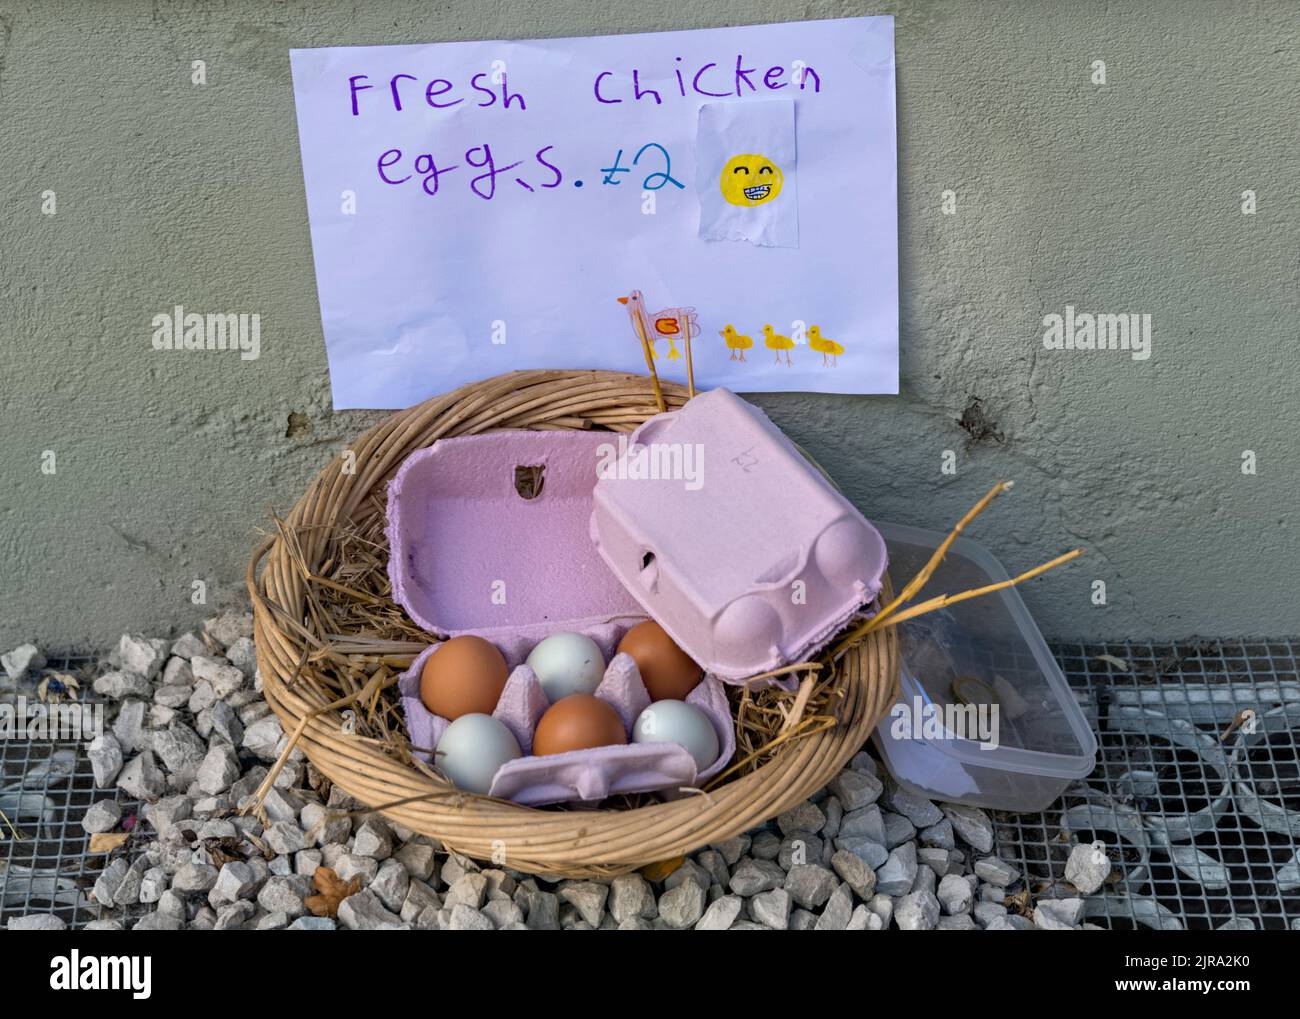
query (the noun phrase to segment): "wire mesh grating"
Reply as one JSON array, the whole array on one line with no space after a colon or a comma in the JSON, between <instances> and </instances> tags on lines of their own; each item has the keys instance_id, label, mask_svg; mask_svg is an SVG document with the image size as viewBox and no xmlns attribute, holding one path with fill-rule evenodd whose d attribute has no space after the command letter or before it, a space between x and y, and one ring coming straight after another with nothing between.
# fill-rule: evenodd
<instances>
[{"instance_id":1,"label":"wire mesh grating","mask_svg":"<svg viewBox=\"0 0 1300 1019\"><path fill-rule=\"evenodd\" d=\"M1077 783L1045 815L994 815L1000 853L1044 888L1063 878L1066 859L1074 842L1102 842L1116 868L1107 887L1087 901L1089 920L1102 926L1210 929L1227 925L1277 929L1300 924L1300 741L1300 691L1296 642L1289 640L1220 640L1173 645L1138 642L1101 645L1057 644L1052 649L1099 739L1097 767L1085 782Z\"/></svg>"},{"instance_id":2,"label":"wire mesh grating","mask_svg":"<svg viewBox=\"0 0 1300 1019\"><path fill-rule=\"evenodd\" d=\"M88 894L109 856L89 851L89 835L80 823L90 805L102 799L117 799L127 817L136 809L120 790L97 788L86 742L76 739L60 739L50 732L47 738L26 738L19 734L0 740L0 805L9 823L0 817L0 928L12 917L52 912L76 928L102 916L131 920L151 907L136 905L123 909L102 909ZM49 666L59 672L88 675L86 658L50 659ZM33 689L14 694L9 703L19 705L18 697L33 698ZM139 851L129 843L122 851L131 860ZM91 694L80 698L87 706L99 703Z\"/></svg>"}]
</instances>

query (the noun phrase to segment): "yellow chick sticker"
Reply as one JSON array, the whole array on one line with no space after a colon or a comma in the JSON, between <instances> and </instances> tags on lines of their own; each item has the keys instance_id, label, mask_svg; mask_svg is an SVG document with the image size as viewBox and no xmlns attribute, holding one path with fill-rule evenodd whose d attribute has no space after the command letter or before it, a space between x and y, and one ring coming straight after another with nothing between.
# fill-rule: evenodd
<instances>
[{"instance_id":1,"label":"yellow chick sticker","mask_svg":"<svg viewBox=\"0 0 1300 1019\"><path fill-rule=\"evenodd\" d=\"M742 207L752 207L773 201L781 194L783 179L782 169L765 156L753 153L736 155L729 159L723 168L720 178L720 190L725 201L732 205Z\"/></svg>"}]
</instances>

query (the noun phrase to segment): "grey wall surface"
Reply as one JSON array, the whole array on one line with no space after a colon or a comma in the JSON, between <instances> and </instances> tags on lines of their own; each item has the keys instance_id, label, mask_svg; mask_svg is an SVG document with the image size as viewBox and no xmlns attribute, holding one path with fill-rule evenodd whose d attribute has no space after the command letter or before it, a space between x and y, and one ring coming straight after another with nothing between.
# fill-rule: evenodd
<instances>
[{"instance_id":1,"label":"grey wall surface","mask_svg":"<svg viewBox=\"0 0 1300 1019\"><path fill-rule=\"evenodd\" d=\"M900 190L902 396L895 398L783 395L758 398L779 424L818 458L869 516L939 528L948 526L998 477L1018 482L973 530L1013 571L1082 543L1086 559L1026 587L1026 600L1049 636L1297 634L1300 539L1295 506L1300 416L1297 382L1298 6L1291 0L1249 3L733 2L518 2L382 0L373 3L283 2L0 3L0 650L30 638L56 649L100 645L124 631L174 632L240 591L246 557L272 509L286 510L312 474L375 414L332 413L301 178L288 59L289 47L598 34L884 13L896 15ZM261 314L261 359L153 351L150 319L175 305ZM1071 304L1081 312L1151 314L1154 355L1140 363L1121 351L1046 351L1042 318ZM957 422L975 398L987 426L971 433ZM208 583L207 609L190 604L193 580ZM207 85L190 83L194 59L207 61ZM1106 581L1107 604L1091 604L1092 581ZM945 449L955 453L956 475L941 473ZM56 193L56 215L42 214L44 192ZM56 474L41 473L45 451L55 452ZM1257 473L1242 473L1245 450L1255 452ZM1256 192L1256 213L1242 214L1246 190ZM1105 61L1106 84L1093 84L1095 60ZM943 191L955 192L955 213L944 214Z\"/></svg>"}]
</instances>

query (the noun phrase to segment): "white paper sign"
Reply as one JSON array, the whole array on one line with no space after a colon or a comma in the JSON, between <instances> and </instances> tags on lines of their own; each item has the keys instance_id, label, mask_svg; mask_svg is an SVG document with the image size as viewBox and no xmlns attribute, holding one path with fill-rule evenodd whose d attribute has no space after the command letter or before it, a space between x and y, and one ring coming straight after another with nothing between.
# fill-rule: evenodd
<instances>
[{"instance_id":1,"label":"white paper sign","mask_svg":"<svg viewBox=\"0 0 1300 1019\"><path fill-rule=\"evenodd\" d=\"M644 372L641 334L651 341L660 375L683 381L688 334L698 385L739 391L898 392L898 304L893 18L873 17L775 25L574 39L292 50L291 61L318 290L336 408L402 408L465 382L519 368L599 368Z\"/></svg>"}]
</instances>

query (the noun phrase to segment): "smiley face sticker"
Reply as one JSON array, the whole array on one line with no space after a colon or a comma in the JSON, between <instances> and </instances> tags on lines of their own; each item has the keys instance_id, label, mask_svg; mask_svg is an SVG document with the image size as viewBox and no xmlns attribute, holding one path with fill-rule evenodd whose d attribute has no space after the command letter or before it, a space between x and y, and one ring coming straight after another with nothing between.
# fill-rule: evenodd
<instances>
[{"instance_id":1,"label":"smiley face sticker","mask_svg":"<svg viewBox=\"0 0 1300 1019\"><path fill-rule=\"evenodd\" d=\"M783 183L783 174L781 168L764 154L745 153L733 156L727 161L722 170L719 183L722 196L730 205L741 207L755 207L773 201L780 195Z\"/></svg>"}]
</instances>

